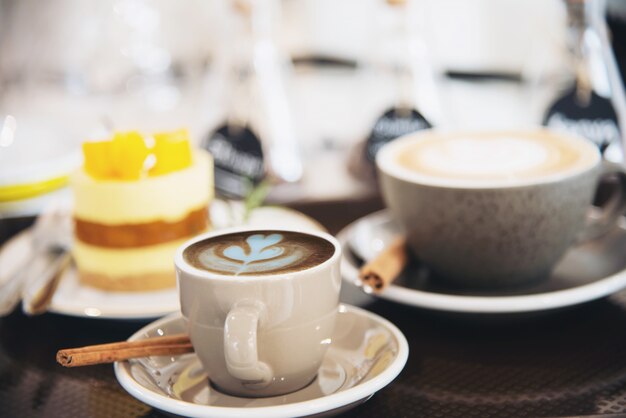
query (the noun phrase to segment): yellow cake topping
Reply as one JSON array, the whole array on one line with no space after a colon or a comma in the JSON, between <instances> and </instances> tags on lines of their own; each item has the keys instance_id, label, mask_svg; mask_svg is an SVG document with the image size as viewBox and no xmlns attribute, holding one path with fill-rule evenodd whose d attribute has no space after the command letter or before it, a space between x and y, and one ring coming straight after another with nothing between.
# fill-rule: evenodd
<instances>
[{"instance_id":1,"label":"yellow cake topping","mask_svg":"<svg viewBox=\"0 0 626 418\"><path fill-rule=\"evenodd\" d=\"M104 141L100 142L87 142L82 145L84 160L84 168L87 173L96 178L109 178L114 176L112 167L109 163L109 143Z\"/></svg>"},{"instance_id":2,"label":"yellow cake topping","mask_svg":"<svg viewBox=\"0 0 626 418\"><path fill-rule=\"evenodd\" d=\"M149 172L150 175L160 175L179 170L189 167L192 163L191 148L187 131L183 129L166 133L158 133L153 135L155 142L152 152L155 156L156 162Z\"/></svg>"},{"instance_id":3,"label":"yellow cake topping","mask_svg":"<svg viewBox=\"0 0 626 418\"><path fill-rule=\"evenodd\" d=\"M115 133L112 140L83 143L84 165L85 171L92 177L102 180L137 180L144 176L156 176L166 174L184 169L192 165L191 148L188 134L186 130L153 134L155 144L149 148L144 138L138 131ZM151 167L146 166L150 163L153 163ZM152 155L152 159L147 158Z\"/></svg>"},{"instance_id":4,"label":"yellow cake topping","mask_svg":"<svg viewBox=\"0 0 626 418\"><path fill-rule=\"evenodd\" d=\"M140 178L143 170L144 164L149 152L143 137L139 132L134 131L125 133L116 133L110 143L110 158L109 162L113 164L113 171L117 178L125 180L136 180Z\"/></svg>"}]
</instances>

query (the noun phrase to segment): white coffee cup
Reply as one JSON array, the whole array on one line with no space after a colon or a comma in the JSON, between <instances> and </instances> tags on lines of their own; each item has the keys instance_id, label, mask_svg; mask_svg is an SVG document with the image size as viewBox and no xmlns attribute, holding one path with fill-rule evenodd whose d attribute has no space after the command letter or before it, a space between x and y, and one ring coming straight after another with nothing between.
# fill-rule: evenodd
<instances>
[{"instance_id":1,"label":"white coffee cup","mask_svg":"<svg viewBox=\"0 0 626 418\"><path fill-rule=\"evenodd\" d=\"M298 390L314 380L325 353L330 344L338 306L341 281L339 267L341 248L338 242L328 234L320 232L299 232L273 229L269 231L238 228L211 232L195 238L181 246L176 253L175 262L182 313L195 351L208 374L212 384L222 391L233 395L253 397L274 396ZM231 234L241 233L266 237L276 233L280 235L295 233L318 238L332 246L329 258L315 265L296 271L272 273L237 275L220 273L192 265L185 256L187 249L195 243L218 242Z\"/></svg>"}]
</instances>

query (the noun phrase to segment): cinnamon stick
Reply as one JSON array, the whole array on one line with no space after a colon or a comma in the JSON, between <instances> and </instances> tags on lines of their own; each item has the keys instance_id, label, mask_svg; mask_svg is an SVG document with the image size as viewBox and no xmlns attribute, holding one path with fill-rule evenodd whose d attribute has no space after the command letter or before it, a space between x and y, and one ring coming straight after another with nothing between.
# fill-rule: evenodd
<instances>
[{"instance_id":1,"label":"cinnamon stick","mask_svg":"<svg viewBox=\"0 0 626 418\"><path fill-rule=\"evenodd\" d=\"M373 259L366 263L359 271L359 277L364 288L368 292L378 293L382 291L398 277L408 263L409 258L407 252L405 237L400 236L393 240L392 243Z\"/></svg>"},{"instance_id":2,"label":"cinnamon stick","mask_svg":"<svg viewBox=\"0 0 626 418\"><path fill-rule=\"evenodd\" d=\"M169 355L177 355L192 352L193 348L191 342L186 334L179 334L170 336L150 338L137 341L128 342L121 342L58 350L56 358L57 362L66 367L74 367L108 363L141 357Z\"/></svg>"}]
</instances>

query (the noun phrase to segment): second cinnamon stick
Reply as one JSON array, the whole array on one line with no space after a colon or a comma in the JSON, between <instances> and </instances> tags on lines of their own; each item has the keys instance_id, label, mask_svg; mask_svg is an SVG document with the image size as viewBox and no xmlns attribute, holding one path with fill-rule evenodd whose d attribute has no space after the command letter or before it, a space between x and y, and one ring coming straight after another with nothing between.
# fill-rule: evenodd
<instances>
[{"instance_id":1,"label":"second cinnamon stick","mask_svg":"<svg viewBox=\"0 0 626 418\"><path fill-rule=\"evenodd\" d=\"M409 258L407 251L405 237L399 236L387 247L373 259L367 262L359 271L359 277L364 288L369 292L379 293L397 278L407 265Z\"/></svg>"}]
</instances>

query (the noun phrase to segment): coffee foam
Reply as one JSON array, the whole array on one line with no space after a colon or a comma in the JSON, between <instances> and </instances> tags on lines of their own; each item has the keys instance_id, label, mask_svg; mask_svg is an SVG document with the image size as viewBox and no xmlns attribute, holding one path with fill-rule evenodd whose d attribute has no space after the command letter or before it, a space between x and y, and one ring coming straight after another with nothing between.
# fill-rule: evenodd
<instances>
[{"instance_id":1,"label":"coffee foam","mask_svg":"<svg viewBox=\"0 0 626 418\"><path fill-rule=\"evenodd\" d=\"M441 133L433 131L399 139L381 151L378 164L382 170L408 180L443 186L480 187L512 186L545 181L574 173L594 165L599 159L599 154L595 146L583 139L567 137L544 130L531 131L474 133Z\"/></svg>"},{"instance_id":2,"label":"coffee foam","mask_svg":"<svg viewBox=\"0 0 626 418\"><path fill-rule=\"evenodd\" d=\"M183 255L186 262L199 269L219 274L237 276L279 274L304 270L318 265L331 258L335 251L334 244L320 237L289 231L246 231L213 237L194 243L184 250Z\"/></svg>"}]
</instances>

